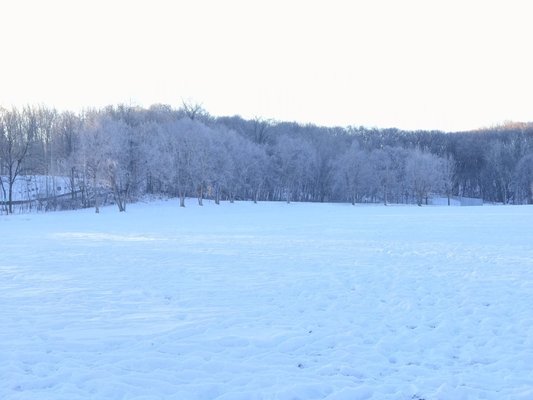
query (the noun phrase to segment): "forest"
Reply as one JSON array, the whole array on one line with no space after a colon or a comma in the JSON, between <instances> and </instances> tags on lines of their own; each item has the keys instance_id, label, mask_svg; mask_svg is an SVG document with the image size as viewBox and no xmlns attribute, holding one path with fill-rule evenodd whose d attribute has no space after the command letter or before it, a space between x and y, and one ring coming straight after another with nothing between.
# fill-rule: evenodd
<instances>
[{"instance_id":1,"label":"forest","mask_svg":"<svg viewBox=\"0 0 533 400\"><path fill-rule=\"evenodd\" d=\"M95 207L96 212L102 204L115 203L120 211L125 211L127 204L147 195L176 197L183 208L194 197L200 206L205 198L215 202L240 200L259 201L285 201L425 204L433 195L450 199L455 196L480 198L487 202L503 204L533 204L533 123L512 123L465 132L415 131L361 127L327 127L254 118L212 116L198 104L184 103L179 109L164 104L147 107L120 105L74 113L62 112L43 106L0 109L0 197L3 213L14 213L16 203L47 210ZM16 181L28 177L63 177L68 183L68 195L58 196L55 184L46 184L46 191L36 200L14 200Z\"/></svg>"}]
</instances>

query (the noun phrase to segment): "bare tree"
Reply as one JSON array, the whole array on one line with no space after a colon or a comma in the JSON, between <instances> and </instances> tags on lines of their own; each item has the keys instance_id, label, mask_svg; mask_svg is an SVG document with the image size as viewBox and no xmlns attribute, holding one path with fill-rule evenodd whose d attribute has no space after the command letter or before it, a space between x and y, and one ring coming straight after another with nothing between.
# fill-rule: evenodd
<instances>
[{"instance_id":1,"label":"bare tree","mask_svg":"<svg viewBox=\"0 0 533 400\"><path fill-rule=\"evenodd\" d=\"M191 120L195 120L201 117L207 116L207 112L200 103L195 103L191 101L188 101L182 100L182 105L181 109L185 115L187 117Z\"/></svg>"},{"instance_id":2,"label":"bare tree","mask_svg":"<svg viewBox=\"0 0 533 400\"><path fill-rule=\"evenodd\" d=\"M81 120L73 112L65 112L60 115L57 124L56 155L62 174L64 174L68 177L71 196L71 200L76 200L79 188L78 183L79 178L77 169L76 150L79 143L79 134L81 127Z\"/></svg>"},{"instance_id":3,"label":"bare tree","mask_svg":"<svg viewBox=\"0 0 533 400\"><path fill-rule=\"evenodd\" d=\"M276 163L278 179L281 191L284 196L287 203L290 203L295 195L299 201L304 199L305 187L309 184L312 179L314 169L316 165L316 153L313 147L307 141L286 136L281 136L276 144L275 148Z\"/></svg>"},{"instance_id":4,"label":"bare tree","mask_svg":"<svg viewBox=\"0 0 533 400\"><path fill-rule=\"evenodd\" d=\"M264 146L255 145L249 142L247 145L243 145L241 148L245 156L242 161L244 161L241 173L244 180L245 187L249 192L254 203L257 203L266 180L266 176L268 169L269 160Z\"/></svg>"},{"instance_id":5,"label":"bare tree","mask_svg":"<svg viewBox=\"0 0 533 400\"><path fill-rule=\"evenodd\" d=\"M427 205L427 198L432 191L438 191L442 189L443 178L442 171L442 160L438 157L430 153L424 152L418 149L410 151L406 166L406 178L408 186L411 190L418 205L421 206L424 201Z\"/></svg>"},{"instance_id":6,"label":"bare tree","mask_svg":"<svg viewBox=\"0 0 533 400\"><path fill-rule=\"evenodd\" d=\"M115 202L120 212L126 211L126 205L139 182L140 178L140 163L142 159L140 155L140 144L134 128L130 127L121 121L107 119L103 119L100 123L102 128L106 133L108 137L106 139L101 150L104 157L104 177L107 181L107 184L112 191Z\"/></svg>"},{"instance_id":7,"label":"bare tree","mask_svg":"<svg viewBox=\"0 0 533 400\"><path fill-rule=\"evenodd\" d=\"M259 117L255 117L252 121L252 139L255 143L260 144L265 144L269 142L270 138L270 129L271 121Z\"/></svg>"},{"instance_id":8,"label":"bare tree","mask_svg":"<svg viewBox=\"0 0 533 400\"><path fill-rule=\"evenodd\" d=\"M153 179L157 180L165 193L178 196L180 201L180 206L185 208L185 199L192 186L191 164L192 152L191 138L194 133L196 123L189 119L181 119L181 120L170 122L155 126L151 132L153 146L149 146L150 150L150 154L148 157L148 168Z\"/></svg>"},{"instance_id":9,"label":"bare tree","mask_svg":"<svg viewBox=\"0 0 533 400\"><path fill-rule=\"evenodd\" d=\"M203 206L203 199L213 175L212 163L210 131L204 126L198 123L193 129L195 131L187 131L190 154L190 170L192 182L195 189L198 201L198 205Z\"/></svg>"},{"instance_id":10,"label":"bare tree","mask_svg":"<svg viewBox=\"0 0 533 400\"><path fill-rule=\"evenodd\" d=\"M350 200L352 205L360 201L363 195L365 187L369 178L370 170L368 154L364 151L360 149L358 142L354 141L348 150L341 156L340 156L335 165L336 175L336 185L342 193L345 193Z\"/></svg>"},{"instance_id":11,"label":"bare tree","mask_svg":"<svg viewBox=\"0 0 533 400\"><path fill-rule=\"evenodd\" d=\"M374 181L376 182L373 192L380 191L384 205L388 205L388 199L391 186L393 182L393 175L392 160L389 152L382 149L378 149L371 152L371 161L373 168Z\"/></svg>"},{"instance_id":12,"label":"bare tree","mask_svg":"<svg viewBox=\"0 0 533 400\"><path fill-rule=\"evenodd\" d=\"M105 171L106 173L107 156L106 151L109 147L109 136L105 130L105 125L102 124L101 117L97 114L91 114L86 118L83 128L80 133L80 145L77 158L79 162L79 167L83 173L82 183L89 196L93 198L93 203L95 208L95 212L99 213L100 206L102 201L101 197L106 186Z\"/></svg>"},{"instance_id":13,"label":"bare tree","mask_svg":"<svg viewBox=\"0 0 533 400\"><path fill-rule=\"evenodd\" d=\"M448 155L447 157L440 160L441 164L440 168L442 181L441 186L442 190L443 190L447 197L447 203L449 207L451 204L451 199L454 185L455 167L455 162L452 155Z\"/></svg>"},{"instance_id":14,"label":"bare tree","mask_svg":"<svg viewBox=\"0 0 533 400\"><path fill-rule=\"evenodd\" d=\"M237 136L234 132L229 130L224 127L219 127L211 133L210 150L210 157L209 161L211 165L210 170L211 171L210 178L209 191L215 202L218 205L224 192L229 196L230 203L234 201L239 184L239 180L240 175L238 171L240 163L238 152L242 153L244 149L240 148L239 143L239 139L245 142L245 140Z\"/></svg>"},{"instance_id":15,"label":"bare tree","mask_svg":"<svg viewBox=\"0 0 533 400\"><path fill-rule=\"evenodd\" d=\"M26 158L28 154L29 142L24 126L23 115L15 109L10 110L0 109L0 164L4 173L6 174L7 188L7 213L13 213L13 190L15 182L22 170ZM0 183L5 194L5 188L2 179L0 175Z\"/></svg>"},{"instance_id":16,"label":"bare tree","mask_svg":"<svg viewBox=\"0 0 533 400\"><path fill-rule=\"evenodd\" d=\"M512 180L514 169L516 165L513 155L513 150L510 146L498 141L494 141L486 147L484 154L485 165L483 171L483 177L488 183L487 187L491 187L495 190L485 190L485 197L494 200L501 202L505 204L509 203L512 193Z\"/></svg>"},{"instance_id":17,"label":"bare tree","mask_svg":"<svg viewBox=\"0 0 533 400\"><path fill-rule=\"evenodd\" d=\"M533 153L529 153L520 159L516 167L514 175L514 182L515 202L519 203L524 202L528 204L533 204Z\"/></svg>"}]
</instances>

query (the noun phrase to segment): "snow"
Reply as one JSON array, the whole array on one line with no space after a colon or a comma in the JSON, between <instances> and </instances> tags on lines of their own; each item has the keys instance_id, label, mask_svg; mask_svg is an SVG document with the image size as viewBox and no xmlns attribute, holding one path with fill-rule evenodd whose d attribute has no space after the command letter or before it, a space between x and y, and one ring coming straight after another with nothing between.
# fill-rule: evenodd
<instances>
[{"instance_id":1,"label":"snow","mask_svg":"<svg viewBox=\"0 0 533 400\"><path fill-rule=\"evenodd\" d=\"M456 196L452 196L448 201L448 197L438 197L430 197L428 203L431 205L448 206L448 202L450 206L483 206L483 200L479 198L461 197Z\"/></svg>"},{"instance_id":2,"label":"snow","mask_svg":"<svg viewBox=\"0 0 533 400\"><path fill-rule=\"evenodd\" d=\"M130 205L127 213L118 213L114 207L104 207L98 215L92 210L0 216L0 399L14 399L151 399L326 399L330 400L381 399L533 399L533 208L527 206L475 207L357 206L326 204L243 203L197 206L191 200L184 210L174 201Z\"/></svg>"},{"instance_id":3,"label":"snow","mask_svg":"<svg viewBox=\"0 0 533 400\"><path fill-rule=\"evenodd\" d=\"M13 201L23 201L40 199L52 196L59 196L71 193L69 177L59 176L29 175L20 175L15 181L13 187ZM8 201L8 176L0 176L0 180L3 182L4 190L0 190L0 201Z\"/></svg>"}]
</instances>

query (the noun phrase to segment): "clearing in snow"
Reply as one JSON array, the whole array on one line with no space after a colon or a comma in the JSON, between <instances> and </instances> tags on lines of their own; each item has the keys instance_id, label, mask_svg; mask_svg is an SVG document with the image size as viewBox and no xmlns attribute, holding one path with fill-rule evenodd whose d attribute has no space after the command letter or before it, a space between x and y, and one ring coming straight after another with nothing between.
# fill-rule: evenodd
<instances>
[{"instance_id":1,"label":"clearing in snow","mask_svg":"<svg viewBox=\"0 0 533 400\"><path fill-rule=\"evenodd\" d=\"M0 217L0 398L8 400L147 399L205 400L218 399L451 399L533 399L533 208L529 206L462 208L458 207L356 206L325 204L243 203L179 207L177 201L130 205L128 213L119 213L112 207L104 208L98 216L91 210Z\"/></svg>"}]
</instances>

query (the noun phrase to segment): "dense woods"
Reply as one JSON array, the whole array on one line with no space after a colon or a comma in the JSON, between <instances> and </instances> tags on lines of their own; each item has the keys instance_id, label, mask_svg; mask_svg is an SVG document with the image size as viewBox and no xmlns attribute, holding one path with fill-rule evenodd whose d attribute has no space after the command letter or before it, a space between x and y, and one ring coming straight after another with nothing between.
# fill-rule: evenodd
<instances>
[{"instance_id":1,"label":"dense woods","mask_svg":"<svg viewBox=\"0 0 533 400\"><path fill-rule=\"evenodd\" d=\"M181 206L185 206L187 198L195 197L200 205L206 197L218 203L222 200L348 202L352 203L371 202L424 204L430 196L460 196L481 198L486 201L507 204L533 204L533 123L515 123L468 132L412 131L358 127L324 127L259 119L247 120L240 117L213 117L196 104L185 104L177 110L162 104L147 109L122 105L79 113L61 112L45 107L27 107L20 109L0 109L0 167L2 208L6 212L13 213L13 193L16 181L29 176L47 177L44 191L36 202L44 209L96 207L112 201L123 212L128 202L147 194L177 197ZM53 180L59 176L68 182L68 195L59 196Z\"/></svg>"}]
</instances>

